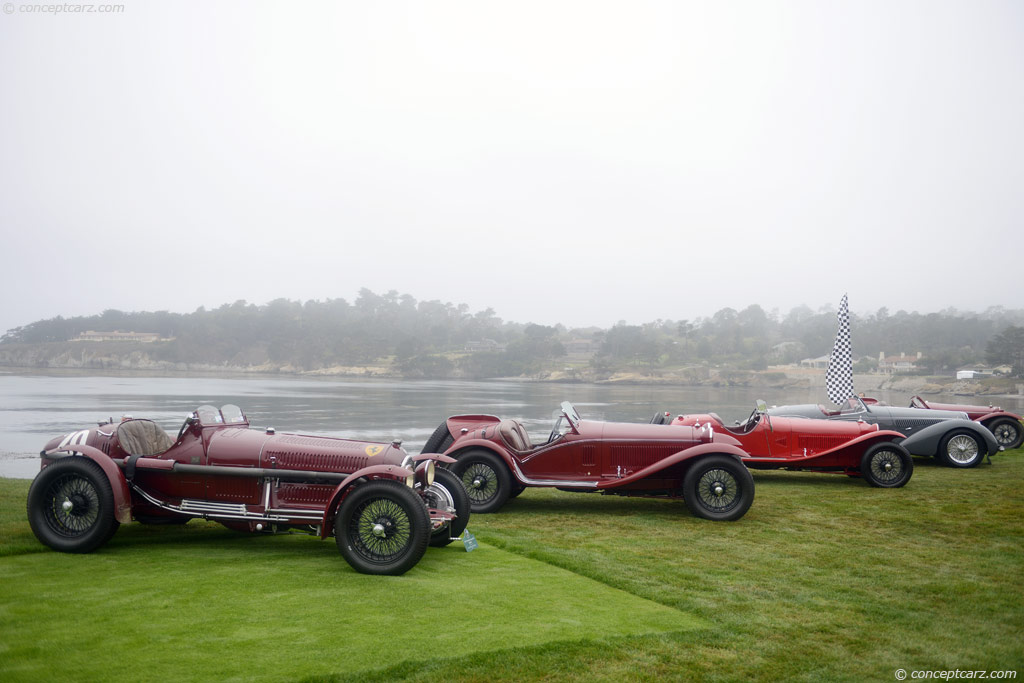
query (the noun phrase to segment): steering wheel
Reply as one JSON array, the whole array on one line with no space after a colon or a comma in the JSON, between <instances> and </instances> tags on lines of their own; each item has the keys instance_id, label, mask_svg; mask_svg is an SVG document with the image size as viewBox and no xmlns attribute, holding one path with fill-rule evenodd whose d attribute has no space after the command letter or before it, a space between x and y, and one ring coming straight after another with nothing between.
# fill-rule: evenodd
<instances>
[{"instance_id":1,"label":"steering wheel","mask_svg":"<svg viewBox=\"0 0 1024 683\"><path fill-rule=\"evenodd\" d=\"M189 416L187 416L179 431L175 442L180 441L187 428L188 428L195 422L194 417L191 413Z\"/></svg>"},{"instance_id":2,"label":"steering wheel","mask_svg":"<svg viewBox=\"0 0 1024 683\"><path fill-rule=\"evenodd\" d=\"M560 426L564 418L564 415L558 417L549 435L549 437L546 443L552 443L562 435L560 430Z\"/></svg>"}]
</instances>

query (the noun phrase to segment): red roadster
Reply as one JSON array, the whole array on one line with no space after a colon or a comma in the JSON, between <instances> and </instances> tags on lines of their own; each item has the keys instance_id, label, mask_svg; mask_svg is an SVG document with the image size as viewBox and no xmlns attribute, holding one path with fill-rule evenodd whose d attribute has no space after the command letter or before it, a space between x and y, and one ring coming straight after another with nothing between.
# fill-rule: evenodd
<instances>
[{"instance_id":1,"label":"red roadster","mask_svg":"<svg viewBox=\"0 0 1024 683\"><path fill-rule=\"evenodd\" d=\"M423 448L424 452L444 452L456 460L448 466L461 480L469 496L473 512L494 512L527 487L554 487L569 491L683 499L692 514L711 520L736 520L743 516L754 499L754 481L742 461L748 456L733 440L716 433L709 424L698 427L675 427L582 420L572 403L564 402L556 413L556 421L547 439L536 444L519 420L483 415L460 415L451 417L441 424Z\"/></svg>"},{"instance_id":2,"label":"red roadster","mask_svg":"<svg viewBox=\"0 0 1024 683\"><path fill-rule=\"evenodd\" d=\"M757 407L745 421L727 425L716 413L679 415L669 424L698 427L708 425L722 433L722 439L749 453L743 459L744 464L753 469L787 469L840 472L852 476L861 476L872 486L890 488L904 486L914 473L911 455L900 444L905 435L895 431L880 430L878 425L864 422L841 422L770 416L765 402L759 401Z\"/></svg>"},{"instance_id":3,"label":"red roadster","mask_svg":"<svg viewBox=\"0 0 1024 683\"><path fill-rule=\"evenodd\" d=\"M357 572L400 575L417 563L428 545L445 546L464 531L470 514L468 497L457 477L435 465L454 460L438 455L409 456L397 442L381 444L319 436L278 433L272 428L250 430L247 418L237 406L202 406L190 414L174 439L152 420L123 418L50 440L43 452L41 469L28 492L27 511L32 530L42 543L61 552L88 553L107 543L121 524L134 520L151 524L185 523L192 518L212 519L240 531L265 532L299 529L323 538L333 535L340 553Z\"/></svg>"}]
</instances>

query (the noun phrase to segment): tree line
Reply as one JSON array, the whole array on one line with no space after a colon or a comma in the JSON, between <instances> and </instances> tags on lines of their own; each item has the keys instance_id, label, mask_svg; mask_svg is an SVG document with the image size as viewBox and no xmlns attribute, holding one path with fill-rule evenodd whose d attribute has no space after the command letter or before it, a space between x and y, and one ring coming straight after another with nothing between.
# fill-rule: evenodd
<instances>
[{"instance_id":1,"label":"tree line","mask_svg":"<svg viewBox=\"0 0 1024 683\"><path fill-rule=\"evenodd\" d=\"M637 326L621 322L608 329L537 325L502 321L491 308L472 313L466 305L420 300L393 290L381 295L364 288L352 303L342 298L302 302L280 299L261 305L239 301L208 310L202 307L191 313L106 311L97 315L42 320L7 331L0 344L38 344L70 342L85 332L133 331L155 333L169 341L147 344L147 354L159 361L249 366L268 364L312 370L339 365L356 366L387 362L409 377L482 377L531 375L579 360L581 347L588 370L598 376L626 368L653 373L663 369L691 365L722 364L749 370L826 355L831 351L837 324L834 308L798 306L787 313L765 311L755 303L740 310L725 307L711 316L680 320L658 320ZM880 354L923 353L918 365L924 373L941 374L971 363L1009 364L1024 376L1024 311L992 307L981 313L948 310L929 314L881 309L869 315L850 314L854 350L861 371L871 369Z\"/></svg>"}]
</instances>

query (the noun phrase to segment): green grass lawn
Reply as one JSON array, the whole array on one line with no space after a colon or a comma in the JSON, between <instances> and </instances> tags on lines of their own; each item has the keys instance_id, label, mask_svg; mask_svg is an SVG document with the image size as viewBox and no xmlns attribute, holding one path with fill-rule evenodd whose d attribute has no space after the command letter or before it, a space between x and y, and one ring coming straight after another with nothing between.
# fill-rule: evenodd
<instances>
[{"instance_id":1,"label":"green grass lawn","mask_svg":"<svg viewBox=\"0 0 1024 683\"><path fill-rule=\"evenodd\" d=\"M469 526L483 543L478 551L466 554L459 545L430 550L419 565L402 577L368 577L351 571L332 543L303 536L247 536L196 520L179 529L127 525L101 550L87 557L55 553L38 544L25 522L26 481L0 480L0 680L254 679L277 680L712 679L893 681L895 669L1024 670L1024 453L1015 450L973 470L950 470L919 459L913 479L905 489L880 490L844 476L804 473L758 472L755 505L738 523L715 523L691 517L682 503L530 489L497 514L475 516Z\"/></svg>"}]
</instances>

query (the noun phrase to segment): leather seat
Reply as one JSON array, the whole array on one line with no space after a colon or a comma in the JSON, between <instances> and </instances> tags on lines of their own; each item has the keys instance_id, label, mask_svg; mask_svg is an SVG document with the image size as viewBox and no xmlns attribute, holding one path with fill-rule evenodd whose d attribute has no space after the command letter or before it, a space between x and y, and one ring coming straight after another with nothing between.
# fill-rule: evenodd
<instances>
[{"instance_id":1,"label":"leather seat","mask_svg":"<svg viewBox=\"0 0 1024 683\"><path fill-rule=\"evenodd\" d=\"M498 428L500 434L507 445L514 450L521 452L531 450L533 447L528 433L520 421L512 419L506 419L501 421Z\"/></svg>"},{"instance_id":2,"label":"leather seat","mask_svg":"<svg viewBox=\"0 0 1024 683\"><path fill-rule=\"evenodd\" d=\"M123 450L131 455L142 456L148 456L160 454L169 449L175 443L161 427L151 420L139 419L124 422L119 425L117 432L120 445Z\"/></svg>"}]
</instances>

